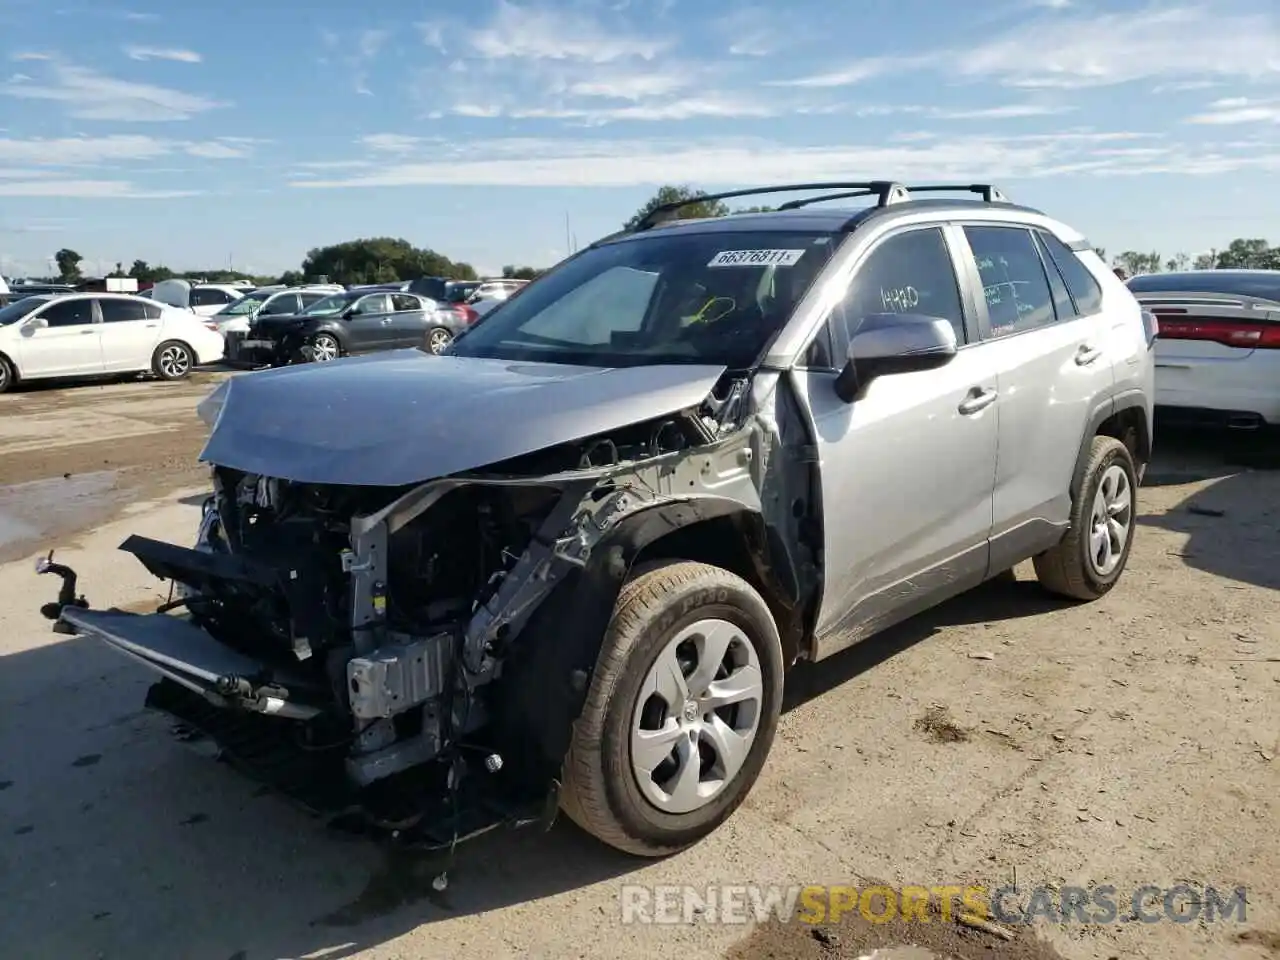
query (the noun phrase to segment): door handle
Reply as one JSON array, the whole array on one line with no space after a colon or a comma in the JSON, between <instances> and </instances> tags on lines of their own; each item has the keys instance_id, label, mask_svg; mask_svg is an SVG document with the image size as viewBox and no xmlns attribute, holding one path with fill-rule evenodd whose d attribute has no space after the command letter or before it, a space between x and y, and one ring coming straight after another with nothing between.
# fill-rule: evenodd
<instances>
[{"instance_id":1,"label":"door handle","mask_svg":"<svg viewBox=\"0 0 1280 960\"><path fill-rule=\"evenodd\" d=\"M1086 343L1081 345L1078 349L1074 358L1077 365L1084 366L1094 363L1102 354L1102 351L1097 349L1090 344Z\"/></svg>"},{"instance_id":2,"label":"door handle","mask_svg":"<svg viewBox=\"0 0 1280 960\"><path fill-rule=\"evenodd\" d=\"M79 332L82 335L93 335L98 332L94 330L83 330Z\"/></svg>"},{"instance_id":3,"label":"door handle","mask_svg":"<svg viewBox=\"0 0 1280 960\"><path fill-rule=\"evenodd\" d=\"M958 410L963 415L972 415L984 409L990 405L997 399L998 393L997 389L986 389L979 387L973 387L966 397L959 405Z\"/></svg>"},{"instance_id":4,"label":"door handle","mask_svg":"<svg viewBox=\"0 0 1280 960\"><path fill-rule=\"evenodd\" d=\"M382 325L388 325L392 323L392 318L385 318L380 321Z\"/></svg>"}]
</instances>

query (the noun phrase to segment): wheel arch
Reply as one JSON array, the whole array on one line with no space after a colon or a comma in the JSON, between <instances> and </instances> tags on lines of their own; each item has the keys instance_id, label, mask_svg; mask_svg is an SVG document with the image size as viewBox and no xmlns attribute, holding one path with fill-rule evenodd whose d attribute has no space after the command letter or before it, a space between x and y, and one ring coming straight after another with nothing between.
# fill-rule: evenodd
<instances>
[{"instance_id":1,"label":"wheel arch","mask_svg":"<svg viewBox=\"0 0 1280 960\"><path fill-rule=\"evenodd\" d=\"M1132 391L1112 398L1097 407L1092 414L1081 439L1070 490L1073 501L1080 495L1094 437L1101 435L1115 438L1126 446L1134 460L1140 479L1151 457L1152 443L1152 430L1145 397L1141 391Z\"/></svg>"},{"instance_id":2,"label":"wheel arch","mask_svg":"<svg viewBox=\"0 0 1280 960\"><path fill-rule=\"evenodd\" d=\"M0 361L7 363L12 379L12 383L16 384L22 380L21 372L16 361L10 353L4 349L0 349Z\"/></svg>"},{"instance_id":3,"label":"wheel arch","mask_svg":"<svg viewBox=\"0 0 1280 960\"><path fill-rule=\"evenodd\" d=\"M494 728L502 742L519 745L517 752L528 766L524 774L541 782L557 782L572 739L573 727L583 709L609 621L623 584L639 565L664 560L694 560L722 567L742 577L760 593L775 616L783 642L784 664L794 660L800 634L788 624L802 620L797 607L789 602L786 573L771 573L770 563L756 560L755 544L769 542L762 515L733 500L711 497L654 505L627 516L595 546L586 565L567 576L541 604L527 623L494 686ZM770 562L775 562L786 553L770 551Z\"/></svg>"}]
</instances>

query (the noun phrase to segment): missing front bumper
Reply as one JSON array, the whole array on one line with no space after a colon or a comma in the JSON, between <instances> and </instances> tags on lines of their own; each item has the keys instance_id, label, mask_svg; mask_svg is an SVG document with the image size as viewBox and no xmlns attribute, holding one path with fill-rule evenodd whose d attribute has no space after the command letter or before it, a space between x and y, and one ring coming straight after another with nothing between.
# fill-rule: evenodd
<instances>
[{"instance_id":1,"label":"missing front bumper","mask_svg":"<svg viewBox=\"0 0 1280 960\"><path fill-rule=\"evenodd\" d=\"M305 681L228 648L184 618L159 613L146 615L71 607L63 610L61 620L77 633L101 641L221 709L234 708L297 720L311 720L323 712L318 707L292 698L292 690L306 685Z\"/></svg>"}]
</instances>

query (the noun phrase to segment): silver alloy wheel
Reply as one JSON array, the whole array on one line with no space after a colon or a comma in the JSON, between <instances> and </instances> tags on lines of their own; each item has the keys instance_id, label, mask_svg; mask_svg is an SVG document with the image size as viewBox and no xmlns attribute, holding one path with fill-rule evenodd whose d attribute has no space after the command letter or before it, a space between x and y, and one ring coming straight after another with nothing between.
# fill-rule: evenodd
<instances>
[{"instance_id":1,"label":"silver alloy wheel","mask_svg":"<svg viewBox=\"0 0 1280 960\"><path fill-rule=\"evenodd\" d=\"M191 369L191 357L189 351L184 347L178 344L171 344L163 349L160 355L158 363L161 372L166 378L175 379L182 377Z\"/></svg>"},{"instance_id":2,"label":"silver alloy wheel","mask_svg":"<svg viewBox=\"0 0 1280 960\"><path fill-rule=\"evenodd\" d=\"M1132 529L1134 497L1128 474L1121 466L1113 464L1104 471L1093 502L1090 525L1089 558L1095 573L1100 576L1109 576L1119 564Z\"/></svg>"},{"instance_id":3,"label":"silver alloy wheel","mask_svg":"<svg viewBox=\"0 0 1280 960\"><path fill-rule=\"evenodd\" d=\"M705 619L688 626L669 640L646 675L633 715L630 749L632 770L643 795L663 813L687 814L710 803L732 782L746 761L757 733L765 692L758 653L739 626L720 619Z\"/></svg>"},{"instance_id":4,"label":"silver alloy wheel","mask_svg":"<svg viewBox=\"0 0 1280 960\"><path fill-rule=\"evenodd\" d=\"M312 345L312 359L317 362L325 362L334 360L338 358L340 350L338 343L331 335L321 334L314 338Z\"/></svg>"},{"instance_id":5,"label":"silver alloy wheel","mask_svg":"<svg viewBox=\"0 0 1280 960\"><path fill-rule=\"evenodd\" d=\"M452 341L452 335L446 330L442 328L436 328L429 333L427 343L429 351L433 354L439 355Z\"/></svg>"}]
</instances>

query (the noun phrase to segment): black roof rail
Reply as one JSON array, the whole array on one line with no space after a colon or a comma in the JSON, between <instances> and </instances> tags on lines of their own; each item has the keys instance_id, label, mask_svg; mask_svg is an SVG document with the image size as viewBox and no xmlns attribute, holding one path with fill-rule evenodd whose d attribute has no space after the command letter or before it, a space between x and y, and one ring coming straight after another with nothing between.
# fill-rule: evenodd
<instances>
[{"instance_id":1,"label":"black roof rail","mask_svg":"<svg viewBox=\"0 0 1280 960\"><path fill-rule=\"evenodd\" d=\"M848 199L876 195L876 191L866 190L858 190L827 194L790 201L780 205L776 210L783 211L798 209L813 203L824 202L841 199Z\"/></svg>"},{"instance_id":2,"label":"black roof rail","mask_svg":"<svg viewBox=\"0 0 1280 960\"><path fill-rule=\"evenodd\" d=\"M867 191L867 195L875 194L878 198L878 206L884 207L907 199L907 190L900 184L893 181L869 181L865 182L826 182L770 186L694 196L688 199L657 206L643 217L631 232L645 231L670 220L677 219L675 215L681 208L702 202L708 202L774 193L825 190Z\"/></svg>"},{"instance_id":3,"label":"black roof rail","mask_svg":"<svg viewBox=\"0 0 1280 960\"><path fill-rule=\"evenodd\" d=\"M905 188L909 193L928 192L964 192L978 194L985 203L1007 203L1011 202L1005 194L992 184L931 184L929 185L910 185Z\"/></svg>"}]
</instances>

